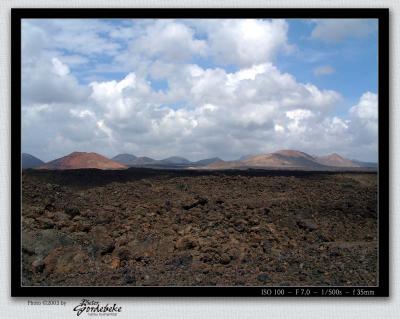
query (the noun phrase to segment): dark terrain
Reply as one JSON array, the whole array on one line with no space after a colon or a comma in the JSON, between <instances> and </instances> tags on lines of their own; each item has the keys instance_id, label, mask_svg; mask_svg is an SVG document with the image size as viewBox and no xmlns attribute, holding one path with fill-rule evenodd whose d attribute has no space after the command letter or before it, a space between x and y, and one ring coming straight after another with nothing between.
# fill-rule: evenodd
<instances>
[{"instance_id":1,"label":"dark terrain","mask_svg":"<svg viewBox=\"0 0 400 319\"><path fill-rule=\"evenodd\" d=\"M344 173L332 172L277 171L248 170L244 171L175 171L131 168L127 170L104 171L92 169L82 170L24 170L22 176L22 285L74 286L78 285L127 286L220 285L278 286L319 285L364 286L377 285L377 173L349 172Z\"/></svg>"}]
</instances>

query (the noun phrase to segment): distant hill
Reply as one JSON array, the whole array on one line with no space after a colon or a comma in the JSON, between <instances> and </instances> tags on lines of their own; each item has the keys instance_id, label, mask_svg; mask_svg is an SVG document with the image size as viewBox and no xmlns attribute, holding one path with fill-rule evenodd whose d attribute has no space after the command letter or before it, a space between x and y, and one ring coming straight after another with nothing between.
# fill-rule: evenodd
<instances>
[{"instance_id":1,"label":"distant hill","mask_svg":"<svg viewBox=\"0 0 400 319\"><path fill-rule=\"evenodd\" d=\"M129 166L147 166L156 164L161 162L152 158L143 156L144 157L138 157L134 155L130 154L119 154L114 157L111 159L119 163Z\"/></svg>"},{"instance_id":2,"label":"distant hill","mask_svg":"<svg viewBox=\"0 0 400 319\"><path fill-rule=\"evenodd\" d=\"M329 155L318 157L316 157L317 161L321 164L328 166L341 167L362 167L357 163L351 160L343 158L338 154L334 153Z\"/></svg>"},{"instance_id":3,"label":"distant hill","mask_svg":"<svg viewBox=\"0 0 400 319\"><path fill-rule=\"evenodd\" d=\"M130 165L145 165L154 164L158 162L158 161L152 158L143 156L145 157L139 157Z\"/></svg>"},{"instance_id":4,"label":"distant hill","mask_svg":"<svg viewBox=\"0 0 400 319\"><path fill-rule=\"evenodd\" d=\"M170 157L160 160L156 160L152 158L148 157L137 157L133 155L129 154L120 154L112 158L112 159L118 162L129 166L136 167L141 167L164 168L176 168L180 169L193 166L205 166L215 162L223 161L217 157L199 160L200 161L192 162L184 157L174 156Z\"/></svg>"},{"instance_id":5,"label":"distant hill","mask_svg":"<svg viewBox=\"0 0 400 319\"><path fill-rule=\"evenodd\" d=\"M236 161L240 161L248 159L254 155L247 154L249 155L244 155L240 156L238 160Z\"/></svg>"},{"instance_id":6,"label":"distant hill","mask_svg":"<svg viewBox=\"0 0 400 319\"><path fill-rule=\"evenodd\" d=\"M202 167L201 168L218 170L221 169L221 170L228 169L232 169L245 168L245 165L240 161L218 161L220 162L215 162Z\"/></svg>"},{"instance_id":7,"label":"distant hill","mask_svg":"<svg viewBox=\"0 0 400 319\"><path fill-rule=\"evenodd\" d=\"M300 151L292 150L281 150L276 152L257 155L247 156L242 160L232 161L226 162L224 161L212 163L203 167L207 169L231 169L256 168L279 169L317 170L326 170L364 168L373 168L373 163L363 164L363 162L359 162L343 158L339 155L334 153L326 156L316 157Z\"/></svg>"},{"instance_id":8,"label":"distant hill","mask_svg":"<svg viewBox=\"0 0 400 319\"><path fill-rule=\"evenodd\" d=\"M191 163L190 161L185 158L176 156L172 156L164 159L158 162L163 163L177 165L186 165Z\"/></svg>"},{"instance_id":9,"label":"distant hill","mask_svg":"<svg viewBox=\"0 0 400 319\"><path fill-rule=\"evenodd\" d=\"M21 165L22 169L34 168L44 164L44 162L38 158L30 154L26 153L22 153L21 156Z\"/></svg>"},{"instance_id":10,"label":"distant hill","mask_svg":"<svg viewBox=\"0 0 400 319\"><path fill-rule=\"evenodd\" d=\"M195 166L204 166L209 165L213 163L224 162L218 157L214 157L212 158L204 159L191 163Z\"/></svg>"},{"instance_id":11,"label":"distant hill","mask_svg":"<svg viewBox=\"0 0 400 319\"><path fill-rule=\"evenodd\" d=\"M130 165L135 162L136 159L137 161L137 157L135 155L129 154L119 154L112 158L112 160L122 164L129 165Z\"/></svg>"},{"instance_id":12,"label":"distant hill","mask_svg":"<svg viewBox=\"0 0 400 319\"><path fill-rule=\"evenodd\" d=\"M321 168L322 165L315 161L315 158L303 152L292 150L283 150L272 153L252 156L245 160L241 161L245 166L256 167L269 167L273 168L277 167L282 168L307 168L312 169Z\"/></svg>"},{"instance_id":13,"label":"distant hill","mask_svg":"<svg viewBox=\"0 0 400 319\"><path fill-rule=\"evenodd\" d=\"M353 162L358 164L359 166L367 168L375 168L375 170L378 166L378 163L374 162L364 162L356 160L352 160Z\"/></svg>"},{"instance_id":14,"label":"distant hill","mask_svg":"<svg viewBox=\"0 0 400 319\"><path fill-rule=\"evenodd\" d=\"M80 169L93 168L106 170L121 169L125 169L128 167L125 165L109 159L99 154L95 153L78 152L74 152L66 156L56 159L36 168L41 169L59 170L70 169Z\"/></svg>"}]
</instances>

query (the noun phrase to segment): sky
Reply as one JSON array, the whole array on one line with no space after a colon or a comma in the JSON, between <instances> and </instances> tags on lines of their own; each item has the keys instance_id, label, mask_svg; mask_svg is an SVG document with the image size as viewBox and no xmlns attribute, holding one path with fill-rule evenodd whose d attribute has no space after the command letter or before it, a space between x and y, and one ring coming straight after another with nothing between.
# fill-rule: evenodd
<instances>
[{"instance_id":1,"label":"sky","mask_svg":"<svg viewBox=\"0 0 400 319\"><path fill-rule=\"evenodd\" d=\"M22 24L22 150L47 162L75 151L96 152L108 157L123 153L160 159L172 156L181 156L194 160L218 156L225 160L233 160L245 155L266 153L284 149L295 149L314 155L337 153L347 158L376 162L378 157L378 112L377 81L378 64L377 41L378 25L375 19L289 19L285 20L221 19L210 20L198 19L23 19Z\"/></svg>"}]
</instances>

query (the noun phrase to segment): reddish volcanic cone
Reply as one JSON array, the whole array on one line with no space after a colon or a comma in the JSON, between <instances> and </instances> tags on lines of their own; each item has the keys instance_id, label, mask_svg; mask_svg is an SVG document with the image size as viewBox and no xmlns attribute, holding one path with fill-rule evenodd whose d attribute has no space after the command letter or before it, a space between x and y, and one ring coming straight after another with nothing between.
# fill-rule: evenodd
<instances>
[{"instance_id":1,"label":"reddish volcanic cone","mask_svg":"<svg viewBox=\"0 0 400 319\"><path fill-rule=\"evenodd\" d=\"M87 169L92 168L96 169L109 170L126 169L127 166L109 159L99 154L95 153L78 152L74 152L66 156L56 159L38 167L38 169L63 170L68 169Z\"/></svg>"},{"instance_id":2,"label":"reddish volcanic cone","mask_svg":"<svg viewBox=\"0 0 400 319\"><path fill-rule=\"evenodd\" d=\"M313 169L317 169L321 167L321 165L315 161L315 158L303 152L298 151L294 150L282 150L272 153L252 156L241 162L248 166L260 167L283 168L296 168Z\"/></svg>"},{"instance_id":3,"label":"reddish volcanic cone","mask_svg":"<svg viewBox=\"0 0 400 319\"><path fill-rule=\"evenodd\" d=\"M318 162L324 165L330 166L341 167L360 167L360 165L350 160L346 159L335 153L325 156L318 157Z\"/></svg>"}]
</instances>

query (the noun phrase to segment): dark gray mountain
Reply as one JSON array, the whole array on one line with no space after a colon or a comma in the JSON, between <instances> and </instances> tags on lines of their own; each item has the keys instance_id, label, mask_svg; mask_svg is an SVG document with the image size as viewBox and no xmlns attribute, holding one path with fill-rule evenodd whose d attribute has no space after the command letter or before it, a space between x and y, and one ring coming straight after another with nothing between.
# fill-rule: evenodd
<instances>
[{"instance_id":1,"label":"dark gray mountain","mask_svg":"<svg viewBox=\"0 0 400 319\"><path fill-rule=\"evenodd\" d=\"M223 162L222 161L219 157L212 157L214 158L203 159L192 163L193 165L198 166L204 166L209 165L213 163L219 162Z\"/></svg>"},{"instance_id":2,"label":"dark gray mountain","mask_svg":"<svg viewBox=\"0 0 400 319\"><path fill-rule=\"evenodd\" d=\"M160 164L164 164L181 165L187 165L191 163L190 161L185 158L176 156L171 156L173 157L169 157L160 161Z\"/></svg>"},{"instance_id":3,"label":"dark gray mountain","mask_svg":"<svg viewBox=\"0 0 400 319\"><path fill-rule=\"evenodd\" d=\"M122 164L130 165L134 163L136 162L134 161L138 159L137 158L135 155L129 154L119 154L111 159Z\"/></svg>"},{"instance_id":4,"label":"dark gray mountain","mask_svg":"<svg viewBox=\"0 0 400 319\"><path fill-rule=\"evenodd\" d=\"M130 166L144 166L153 165L158 163L160 162L156 160L149 157L138 157L134 155L130 154L120 154L112 158L112 160L125 165Z\"/></svg>"},{"instance_id":5,"label":"dark gray mountain","mask_svg":"<svg viewBox=\"0 0 400 319\"><path fill-rule=\"evenodd\" d=\"M158 161L152 158L144 156L145 157L138 157L135 161L135 165L148 164L153 164L158 162Z\"/></svg>"},{"instance_id":6,"label":"dark gray mountain","mask_svg":"<svg viewBox=\"0 0 400 319\"><path fill-rule=\"evenodd\" d=\"M44 164L44 162L36 157L30 154L26 153L22 153L21 158L21 163L22 169L34 168Z\"/></svg>"}]
</instances>

